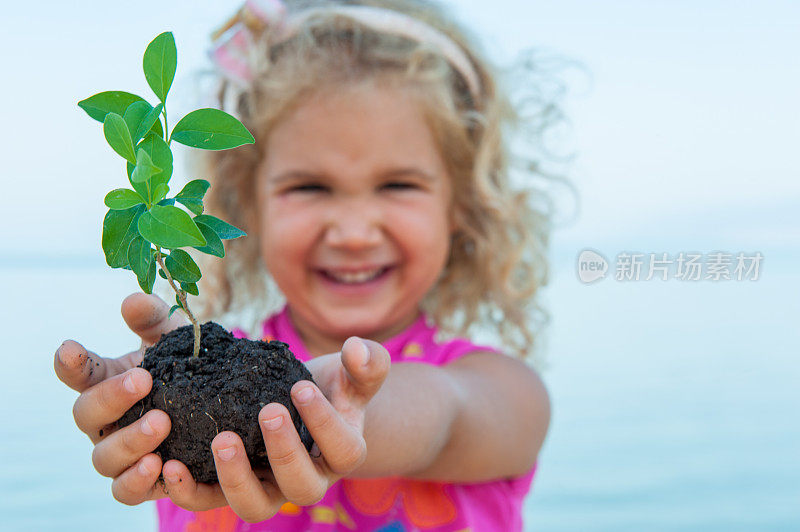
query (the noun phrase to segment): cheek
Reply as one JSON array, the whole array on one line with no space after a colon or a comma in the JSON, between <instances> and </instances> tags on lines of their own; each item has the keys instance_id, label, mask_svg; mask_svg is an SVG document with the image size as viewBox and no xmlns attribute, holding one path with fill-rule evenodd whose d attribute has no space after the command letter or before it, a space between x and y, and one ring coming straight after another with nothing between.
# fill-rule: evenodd
<instances>
[{"instance_id":1,"label":"cheek","mask_svg":"<svg viewBox=\"0 0 800 532\"><path fill-rule=\"evenodd\" d=\"M443 269L449 255L450 237L450 225L447 211L436 203L417 205L414 209L401 209L391 214L395 221L391 226L395 228L395 240L399 242L407 256L413 258L414 262L424 269L426 276L438 277L439 272Z\"/></svg>"},{"instance_id":2,"label":"cheek","mask_svg":"<svg viewBox=\"0 0 800 532\"><path fill-rule=\"evenodd\" d=\"M315 236L314 228L317 222L313 213L289 205L287 201L280 198L275 198L263 202L260 225L261 231L261 254L267 268L273 276L278 276L288 271L295 271L302 266L304 260L311 249Z\"/></svg>"}]
</instances>

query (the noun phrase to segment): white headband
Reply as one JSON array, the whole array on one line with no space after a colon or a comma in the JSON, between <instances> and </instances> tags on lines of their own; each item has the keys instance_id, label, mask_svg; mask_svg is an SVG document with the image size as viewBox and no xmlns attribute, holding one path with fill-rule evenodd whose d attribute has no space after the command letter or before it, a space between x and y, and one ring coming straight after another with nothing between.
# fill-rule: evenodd
<instances>
[{"instance_id":1,"label":"white headband","mask_svg":"<svg viewBox=\"0 0 800 532\"><path fill-rule=\"evenodd\" d=\"M427 24L412 17L389 9L367 6L338 6L311 8L288 16L286 8L281 0L247 0L237 16L215 33L212 37L215 41L209 55L218 68L229 78L241 84L246 84L253 80L247 59L252 37L247 28L262 29L268 26L274 29L275 35L273 44L279 44L291 39L308 19L316 15L340 15L353 19L374 30L397 35L432 46L459 72L466 82L473 99L477 101L480 94L480 82L469 58L462 48L446 35Z\"/></svg>"}]
</instances>

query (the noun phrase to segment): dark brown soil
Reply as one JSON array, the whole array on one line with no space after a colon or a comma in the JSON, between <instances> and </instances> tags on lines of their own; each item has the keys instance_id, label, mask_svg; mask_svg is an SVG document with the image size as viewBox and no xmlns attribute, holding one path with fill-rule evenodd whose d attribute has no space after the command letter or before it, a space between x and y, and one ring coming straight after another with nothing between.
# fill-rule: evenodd
<instances>
[{"instance_id":1,"label":"dark brown soil","mask_svg":"<svg viewBox=\"0 0 800 532\"><path fill-rule=\"evenodd\" d=\"M311 375L303 364L294 357L285 343L237 339L216 323L208 322L201 326L201 348L198 358L192 357L193 335L191 326L182 327L164 335L158 343L146 350L142 366L149 371L153 379L153 387L150 394L128 411L117 423L121 427L133 423L149 410L160 409L169 415L172 425L170 434L155 451L164 460L177 459L186 465L196 481L209 483L218 481L210 445L213 438L221 431L233 431L241 437L253 468L269 468L265 446L257 418L259 410L268 403L277 402L285 405L307 450L311 449L313 440L290 399L290 388L298 380L312 380Z\"/></svg>"}]
</instances>

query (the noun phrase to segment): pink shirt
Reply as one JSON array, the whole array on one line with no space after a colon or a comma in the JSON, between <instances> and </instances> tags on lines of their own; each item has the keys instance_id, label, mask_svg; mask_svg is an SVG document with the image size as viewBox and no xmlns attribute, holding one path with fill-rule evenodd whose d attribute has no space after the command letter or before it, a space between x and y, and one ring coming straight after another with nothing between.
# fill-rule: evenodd
<instances>
[{"instance_id":1,"label":"pink shirt","mask_svg":"<svg viewBox=\"0 0 800 532\"><path fill-rule=\"evenodd\" d=\"M274 517L261 523L249 524L238 518L229 507L203 512L190 512L180 508L167 499L157 501L160 529L164 531L276 531L300 531L327 532L337 530L353 530L395 532L408 531L465 532L521 531L522 527L522 502L530 488L535 467L522 477L477 483L445 483L396 477L368 479L343 478L334 484L318 504L301 507L286 502ZM424 314L406 330L384 343L394 362L415 362L443 366L471 352L496 350L461 339L440 343L435 340L436 329L429 325ZM311 358L290 321L286 308L274 315L263 323L263 339L285 341L299 360L306 361ZM242 331L233 331L240 337Z\"/></svg>"}]
</instances>

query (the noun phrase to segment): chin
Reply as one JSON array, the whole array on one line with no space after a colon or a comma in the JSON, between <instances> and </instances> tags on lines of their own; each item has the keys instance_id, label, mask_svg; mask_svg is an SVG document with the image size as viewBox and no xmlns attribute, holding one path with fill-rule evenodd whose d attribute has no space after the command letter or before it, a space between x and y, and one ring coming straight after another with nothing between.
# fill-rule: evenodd
<instances>
[{"instance_id":1,"label":"chin","mask_svg":"<svg viewBox=\"0 0 800 532\"><path fill-rule=\"evenodd\" d=\"M356 336L371 339L381 336L383 331L394 328L397 320L388 315L381 313L376 313L375 308L368 308L350 309L344 310L338 309L328 314L324 319L322 325L331 336L335 336L345 339L351 336Z\"/></svg>"},{"instance_id":2,"label":"chin","mask_svg":"<svg viewBox=\"0 0 800 532\"><path fill-rule=\"evenodd\" d=\"M381 322L375 319L374 314L364 313L360 315L355 313L336 316L333 317L334 322L327 322L327 326L332 334L340 337L344 339L351 336L357 336L367 338L371 338L383 328Z\"/></svg>"}]
</instances>

